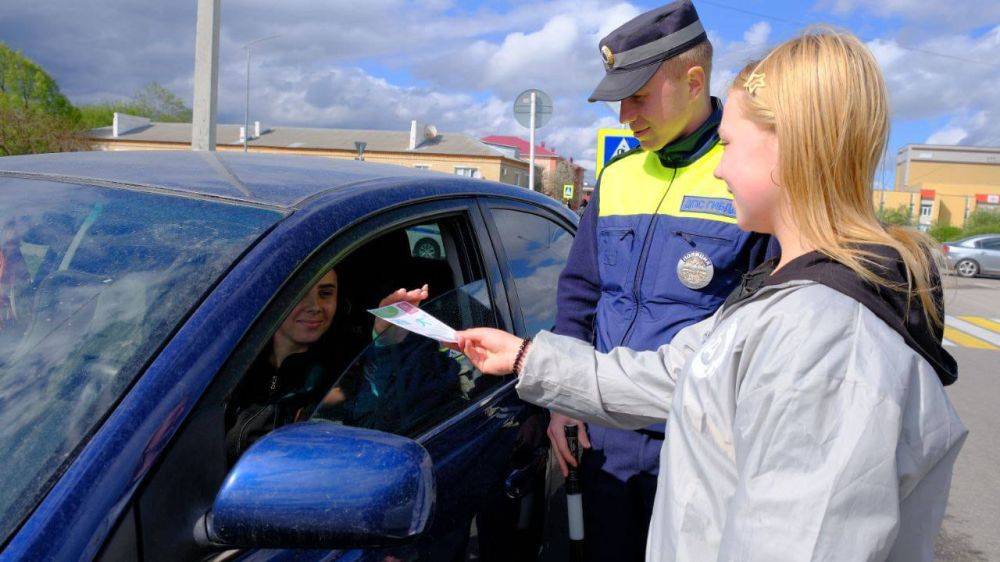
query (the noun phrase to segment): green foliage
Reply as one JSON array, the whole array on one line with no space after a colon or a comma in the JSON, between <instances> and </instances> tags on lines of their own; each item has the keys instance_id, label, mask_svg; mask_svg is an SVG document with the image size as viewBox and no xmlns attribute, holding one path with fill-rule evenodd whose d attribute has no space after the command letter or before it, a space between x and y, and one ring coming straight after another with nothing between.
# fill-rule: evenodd
<instances>
[{"instance_id":1,"label":"green foliage","mask_svg":"<svg viewBox=\"0 0 1000 562\"><path fill-rule=\"evenodd\" d=\"M79 119L79 112L60 91L55 81L40 67L32 61L0 42L0 93L8 107L37 108L48 114L75 122Z\"/></svg>"},{"instance_id":2,"label":"green foliage","mask_svg":"<svg viewBox=\"0 0 1000 562\"><path fill-rule=\"evenodd\" d=\"M10 155L84 149L87 145L73 133L79 128L81 114L60 91L55 81L37 64L0 42L0 155Z\"/></svg>"},{"instance_id":3,"label":"green foliage","mask_svg":"<svg viewBox=\"0 0 1000 562\"><path fill-rule=\"evenodd\" d=\"M80 107L81 117L80 126L81 130L88 130L100 127L111 126L113 122L113 116L114 112L130 113L126 102L101 102L101 103L89 105L84 105Z\"/></svg>"},{"instance_id":4,"label":"green foliage","mask_svg":"<svg viewBox=\"0 0 1000 562\"><path fill-rule=\"evenodd\" d=\"M946 242L956 240L962 238L964 231L960 228L948 225L938 223L931 227L928 233L929 235L939 242Z\"/></svg>"},{"instance_id":5,"label":"green foliage","mask_svg":"<svg viewBox=\"0 0 1000 562\"><path fill-rule=\"evenodd\" d=\"M877 219L884 224L898 226L912 226L912 216L909 207L904 204L895 209L881 208L877 210Z\"/></svg>"},{"instance_id":6,"label":"green foliage","mask_svg":"<svg viewBox=\"0 0 1000 562\"><path fill-rule=\"evenodd\" d=\"M970 236L982 234L987 234L1000 233L1000 210L988 210L982 209L970 213L966 220L963 232L963 236Z\"/></svg>"},{"instance_id":7,"label":"green foliage","mask_svg":"<svg viewBox=\"0 0 1000 562\"><path fill-rule=\"evenodd\" d=\"M155 82L151 82L135 93L130 100L122 101L105 101L81 107L82 119L82 128L89 129L111 125L113 121L113 113L118 112L146 118L159 122L190 122L192 118L192 112L176 94Z\"/></svg>"},{"instance_id":8,"label":"green foliage","mask_svg":"<svg viewBox=\"0 0 1000 562\"><path fill-rule=\"evenodd\" d=\"M563 186L569 184L575 184L574 169L570 163L564 159L560 159L557 163L554 173L536 174L536 180L542 175L542 187L541 191L546 195L558 201L563 201ZM574 190L574 199L579 200L580 197L579 190Z\"/></svg>"}]
</instances>

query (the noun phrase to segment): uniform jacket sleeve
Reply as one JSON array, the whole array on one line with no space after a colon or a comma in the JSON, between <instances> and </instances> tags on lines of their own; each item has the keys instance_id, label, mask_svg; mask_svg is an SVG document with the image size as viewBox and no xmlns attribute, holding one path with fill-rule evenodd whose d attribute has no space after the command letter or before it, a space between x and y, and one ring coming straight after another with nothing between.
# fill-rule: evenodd
<instances>
[{"instance_id":1,"label":"uniform jacket sleeve","mask_svg":"<svg viewBox=\"0 0 1000 562\"><path fill-rule=\"evenodd\" d=\"M576 419L620 428L637 429L663 421L668 417L677 380L684 366L703 340L714 319L710 318L681 330L671 342L655 351L637 351L618 347L607 353L599 353L591 346L569 337L541 332L531 345L517 386L518 395L526 401L557 411Z\"/></svg>"},{"instance_id":2,"label":"uniform jacket sleeve","mask_svg":"<svg viewBox=\"0 0 1000 562\"><path fill-rule=\"evenodd\" d=\"M864 347L869 337L854 316L832 314L824 319L827 326L801 329L819 318L800 319L795 313L755 328L740 357L747 372L739 387L733 423L733 440L736 468L735 492L730 500L718 560L760 561L887 560L899 525L900 489L896 456L903 420L899 399L879 381L903 377L899 372L885 372L872 349Z\"/></svg>"},{"instance_id":3,"label":"uniform jacket sleeve","mask_svg":"<svg viewBox=\"0 0 1000 562\"><path fill-rule=\"evenodd\" d=\"M559 277L557 292L557 309L555 333L572 337L590 343L594 342L594 325L595 309L601 293L601 285L597 254L597 225L599 213L599 184L591 201L585 210L578 227L565 267Z\"/></svg>"}]
</instances>

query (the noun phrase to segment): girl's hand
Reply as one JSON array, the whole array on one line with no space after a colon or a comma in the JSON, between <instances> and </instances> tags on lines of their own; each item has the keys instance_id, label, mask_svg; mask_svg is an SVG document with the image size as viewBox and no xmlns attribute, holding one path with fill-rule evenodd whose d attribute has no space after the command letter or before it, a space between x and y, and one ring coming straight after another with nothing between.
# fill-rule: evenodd
<instances>
[{"instance_id":1,"label":"girl's hand","mask_svg":"<svg viewBox=\"0 0 1000 562\"><path fill-rule=\"evenodd\" d=\"M428 298L429 292L429 288L426 283L422 288L408 290L401 288L383 298L379 303L378 307L386 306L404 301L409 303L415 306L419 306L422 301ZM376 334L380 334L392 324L378 317L374 323L374 330Z\"/></svg>"},{"instance_id":2,"label":"girl's hand","mask_svg":"<svg viewBox=\"0 0 1000 562\"><path fill-rule=\"evenodd\" d=\"M492 375L506 375L512 373L515 359L523 340L513 335L503 331L490 328L475 328L457 332L458 347L481 372Z\"/></svg>"}]
</instances>

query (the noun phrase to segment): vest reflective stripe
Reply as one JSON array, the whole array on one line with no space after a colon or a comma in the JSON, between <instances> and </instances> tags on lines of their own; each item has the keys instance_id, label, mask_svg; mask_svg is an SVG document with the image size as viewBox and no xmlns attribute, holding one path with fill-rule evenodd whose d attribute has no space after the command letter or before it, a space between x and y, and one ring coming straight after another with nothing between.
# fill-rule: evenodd
<instances>
[{"instance_id":1,"label":"vest reflective stripe","mask_svg":"<svg viewBox=\"0 0 1000 562\"><path fill-rule=\"evenodd\" d=\"M614 162L603 171L600 183L599 217L653 214L670 183L675 171L662 165L656 153L651 151L640 151ZM715 178L713 174L722 156L723 146L717 145L689 166L677 169L673 183L657 214L717 221L730 224L737 224L732 208L732 196L724 182Z\"/></svg>"}]
</instances>

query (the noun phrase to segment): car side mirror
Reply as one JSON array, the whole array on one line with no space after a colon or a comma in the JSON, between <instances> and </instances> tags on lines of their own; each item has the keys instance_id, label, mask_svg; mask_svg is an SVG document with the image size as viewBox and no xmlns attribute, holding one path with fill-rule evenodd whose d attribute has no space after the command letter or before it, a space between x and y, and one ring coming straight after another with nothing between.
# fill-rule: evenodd
<instances>
[{"instance_id":1,"label":"car side mirror","mask_svg":"<svg viewBox=\"0 0 1000 562\"><path fill-rule=\"evenodd\" d=\"M282 427L265 436L247 450L227 476L205 521L205 532L211 542L233 546L265 548L321 548L338 549L389 546L416 537L427 527L436 500L431 458L423 447L411 439L372 430L350 427L323 420L315 420Z\"/></svg>"}]
</instances>

